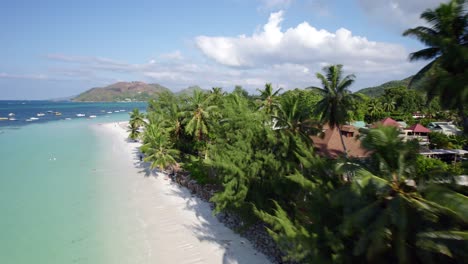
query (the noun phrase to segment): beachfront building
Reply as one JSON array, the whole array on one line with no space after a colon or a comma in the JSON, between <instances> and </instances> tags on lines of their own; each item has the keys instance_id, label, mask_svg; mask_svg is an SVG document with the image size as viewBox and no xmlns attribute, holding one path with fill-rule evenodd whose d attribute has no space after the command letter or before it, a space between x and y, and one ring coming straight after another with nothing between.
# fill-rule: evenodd
<instances>
[{"instance_id":1,"label":"beachfront building","mask_svg":"<svg viewBox=\"0 0 468 264\"><path fill-rule=\"evenodd\" d=\"M461 135L462 133L462 131L455 126L452 122L431 122L430 124L429 122L428 128L433 132L439 132L449 136L452 135Z\"/></svg>"},{"instance_id":2,"label":"beachfront building","mask_svg":"<svg viewBox=\"0 0 468 264\"><path fill-rule=\"evenodd\" d=\"M337 158L344 155L344 152L340 137L340 132L338 128L331 129L327 124L322 128L322 132L318 135L311 137L313 141L314 148L319 155L325 156L331 158ZM343 140L347 148L348 157L353 158L365 158L369 155L368 151L361 146L361 142L359 139L359 132L357 128L351 125L345 125L341 127L341 133L343 136Z\"/></svg>"}]
</instances>

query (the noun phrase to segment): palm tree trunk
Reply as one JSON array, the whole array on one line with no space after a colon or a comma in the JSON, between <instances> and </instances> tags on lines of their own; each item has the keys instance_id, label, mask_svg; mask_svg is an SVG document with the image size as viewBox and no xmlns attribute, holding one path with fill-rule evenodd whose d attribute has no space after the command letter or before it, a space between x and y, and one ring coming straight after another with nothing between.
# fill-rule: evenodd
<instances>
[{"instance_id":1,"label":"palm tree trunk","mask_svg":"<svg viewBox=\"0 0 468 264\"><path fill-rule=\"evenodd\" d=\"M341 127L338 128L340 135L340 139L343 147L344 153L346 158L348 158L348 155L346 145L344 141L341 129Z\"/></svg>"}]
</instances>

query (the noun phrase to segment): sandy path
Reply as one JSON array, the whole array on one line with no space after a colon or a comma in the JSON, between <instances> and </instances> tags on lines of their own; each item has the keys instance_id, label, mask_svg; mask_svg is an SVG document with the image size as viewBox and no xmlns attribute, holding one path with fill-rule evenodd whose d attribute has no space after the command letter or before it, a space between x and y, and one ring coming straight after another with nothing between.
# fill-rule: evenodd
<instances>
[{"instance_id":1,"label":"sandy path","mask_svg":"<svg viewBox=\"0 0 468 264\"><path fill-rule=\"evenodd\" d=\"M120 243L118 247L108 249L111 253L116 250L128 250L129 254L116 254L115 263L243 263L270 263L264 255L254 250L249 242L221 224L212 214L208 203L202 201L192 196L185 188L181 188L169 180L162 174L150 174L145 166L140 163L137 154L139 144L128 142L127 133L123 128L125 124L109 123L95 126L96 131L112 144L109 157L112 161L113 168L107 171L106 177L112 177L112 183L108 188L112 188L116 195L110 200L115 206L109 206L103 212L108 217L112 216L114 225L110 224L112 232L117 232L125 236L125 241Z\"/></svg>"}]
</instances>

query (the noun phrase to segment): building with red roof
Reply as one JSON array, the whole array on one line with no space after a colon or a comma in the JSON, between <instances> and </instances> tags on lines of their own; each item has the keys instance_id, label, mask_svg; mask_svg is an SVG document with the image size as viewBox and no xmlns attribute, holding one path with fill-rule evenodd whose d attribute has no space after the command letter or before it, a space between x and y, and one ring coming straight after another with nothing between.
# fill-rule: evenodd
<instances>
[{"instance_id":1,"label":"building with red roof","mask_svg":"<svg viewBox=\"0 0 468 264\"><path fill-rule=\"evenodd\" d=\"M429 141L428 134L432 131L420 124L414 124L408 128L403 130L405 134L404 140L410 140L417 139L420 143L421 145L425 145L429 144Z\"/></svg>"},{"instance_id":2,"label":"building with red roof","mask_svg":"<svg viewBox=\"0 0 468 264\"><path fill-rule=\"evenodd\" d=\"M325 156L331 158L337 158L344 155L344 152L340 137L340 131L336 126L333 130L327 125L325 125L322 130L322 133L319 135L311 137L313 141L314 148L319 155ZM348 157L359 158L363 158L368 157L370 153L365 149L361 146L361 142L359 139L359 131L354 126L348 125L343 125L341 128L341 133L343 136L343 140L345 143L347 150Z\"/></svg>"},{"instance_id":3,"label":"building with red roof","mask_svg":"<svg viewBox=\"0 0 468 264\"><path fill-rule=\"evenodd\" d=\"M382 120L378 122L374 123L375 124L371 127L373 128L377 128L379 126L392 126L397 128L400 129L402 128L400 123L399 123L395 120L389 117L387 117Z\"/></svg>"}]
</instances>

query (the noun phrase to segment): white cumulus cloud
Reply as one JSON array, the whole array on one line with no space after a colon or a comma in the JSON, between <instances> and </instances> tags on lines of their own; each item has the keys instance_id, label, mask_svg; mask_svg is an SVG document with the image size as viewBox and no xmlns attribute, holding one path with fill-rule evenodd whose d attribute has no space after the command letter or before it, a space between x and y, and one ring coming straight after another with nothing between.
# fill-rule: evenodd
<instances>
[{"instance_id":1,"label":"white cumulus cloud","mask_svg":"<svg viewBox=\"0 0 468 264\"><path fill-rule=\"evenodd\" d=\"M281 24L284 15L283 10L270 15L268 22L264 25L262 30L249 36L242 35L237 37L212 36L198 36L195 40L197 46L203 54L221 64L236 67L257 67L263 65L290 63L291 64L320 64L326 63L360 64L364 67L367 62L375 65L399 63L406 60L408 54L403 46L389 43L370 41L365 37L353 35L351 31L345 28L340 28L334 32L315 28L305 21L294 27L283 30Z\"/></svg>"}]
</instances>

